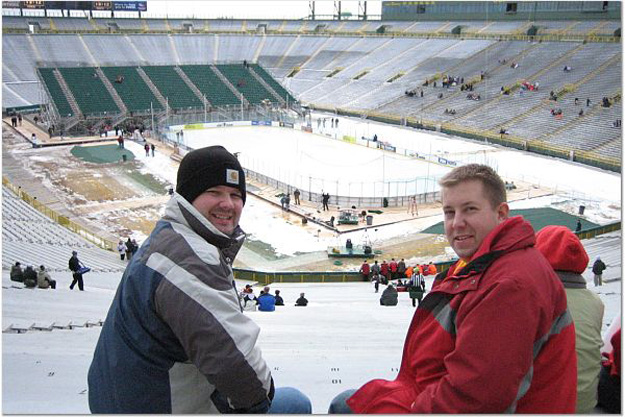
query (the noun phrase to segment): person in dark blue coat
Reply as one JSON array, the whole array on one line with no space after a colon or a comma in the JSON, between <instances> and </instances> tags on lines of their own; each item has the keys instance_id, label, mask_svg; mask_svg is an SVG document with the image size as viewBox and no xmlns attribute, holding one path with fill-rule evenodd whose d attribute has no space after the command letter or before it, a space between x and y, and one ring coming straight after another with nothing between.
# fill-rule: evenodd
<instances>
[{"instance_id":1,"label":"person in dark blue coat","mask_svg":"<svg viewBox=\"0 0 625 417\"><path fill-rule=\"evenodd\" d=\"M275 297L269 293L270 287L265 287L262 294L257 298L258 306L259 311L275 311L275 307L276 301Z\"/></svg>"}]
</instances>

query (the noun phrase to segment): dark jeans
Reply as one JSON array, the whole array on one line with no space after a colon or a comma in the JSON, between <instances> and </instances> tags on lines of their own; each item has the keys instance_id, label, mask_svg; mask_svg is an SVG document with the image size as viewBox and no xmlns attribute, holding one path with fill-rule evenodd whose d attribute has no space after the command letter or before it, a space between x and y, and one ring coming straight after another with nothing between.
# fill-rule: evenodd
<instances>
[{"instance_id":1,"label":"dark jeans","mask_svg":"<svg viewBox=\"0 0 625 417\"><path fill-rule=\"evenodd\" d=\"M84 286L83 281L82 274L77 273L73 273L73 280L71 284L70 285L70 290L74 290L73 289L77 282L79 290L82 291L84 290Z\"/></svg>"},{"instance_id":2,"label":"dark jeans","mask_svg":"<svg viewBox=\"0 0 625 417\"><path fill-rule=\"evenodd\" d=\"M312 406L309 398L299 390L291 387L281 387L276 389L272 403L267 413L270 414L312 414Z\"/></svg>"},{"instance_id":3,"label":"dark jeans","mask_svg":"<svg viewBox=\"0 0 625 417\"><path fill-rule=\"evenodd\" d=\"M346 403L346 400L352 396L356 391L356 389L350 389L345 391L344 391L336 396L331 402L328 410L328 414L353 414L353 412Z\"/></svg>"},{"instance_id":4,"label":"dark jeans","mask_svg":"<svg viewBox=\"0 0 625 417\"><path fill-rule=\"evenodd\" d=\"M621 382L619 377L610 375L610 369L602 366L600 373L600 376L598 388L598 402L597 407L608 413L621 414Z\"/></svg>"}]
</instances>

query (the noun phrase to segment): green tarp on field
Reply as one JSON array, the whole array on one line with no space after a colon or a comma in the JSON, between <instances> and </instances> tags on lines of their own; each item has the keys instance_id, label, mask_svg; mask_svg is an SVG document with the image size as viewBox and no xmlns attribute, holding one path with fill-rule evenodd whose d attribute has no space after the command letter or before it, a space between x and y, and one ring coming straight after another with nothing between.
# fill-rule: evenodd
<instances>
[{"instance_id":1,"label":"green tarp on field","mask_svg":"<svg viewBox=\"0 0 625 417\"><path fill-rule=\"evenodd\" d=\"M88 162L97 163L109 163L122 161L124 155L126 155L126 160L130 161L134 159L134 154L128 150L120 148L118 145L101 145L97 146L76 146L72 148L71 153L77 157Z\"/></svg>"},{"instance_id":2,"label":"green tarp on field","mask_svg":"<svg viewBox=\"0 0 625 417\"><path fill-rule=\"evenodd\" d=\"M536 232L549 225L558 225L565 226L574 231L576 227L578 216L573 215L551 208L535 208L531 209L526 209L510 210L510 216L522 215L528 221L529 221ZM423 233L440 234L444 234L444 230L443 221L424 230ZM583 230L598 226L597 224L580 218Z\"/></svg>"}]
</instances>

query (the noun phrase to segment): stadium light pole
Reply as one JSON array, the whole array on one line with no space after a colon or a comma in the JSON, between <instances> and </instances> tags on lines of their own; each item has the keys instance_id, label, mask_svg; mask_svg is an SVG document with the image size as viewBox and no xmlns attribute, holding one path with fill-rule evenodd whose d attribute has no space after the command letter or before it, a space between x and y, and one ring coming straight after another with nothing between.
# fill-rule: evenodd
<instances>
[{"instance_id":1,"label":"stadium light pole","mask_svg":"<svg viewBox=\"0 0 625 417\"><path fill-rule=\"evenodd\" d=\"M154 115L153 108L153 104L152 100L150 104L151 116L151 129L154 134L155 136L156 134L156 129L154 123Z\"/></svg>"}]
</instances>

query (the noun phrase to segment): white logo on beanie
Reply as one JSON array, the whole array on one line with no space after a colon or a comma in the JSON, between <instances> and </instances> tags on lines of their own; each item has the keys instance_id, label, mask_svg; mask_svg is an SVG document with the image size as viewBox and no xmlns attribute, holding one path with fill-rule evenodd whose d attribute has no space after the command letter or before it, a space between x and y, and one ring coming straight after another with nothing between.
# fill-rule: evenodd
<instances>
[{"instance_id":1,"label":"white logo on beanie","mask_svg":"<svg viewBox=\"0 0 625 417\"><path fill-rule=\"evenodd\" d=\"M226 169L226 182L229 184L239 185L239 174L238 170L228 169Z\"/></svg>"}]
</instances>

